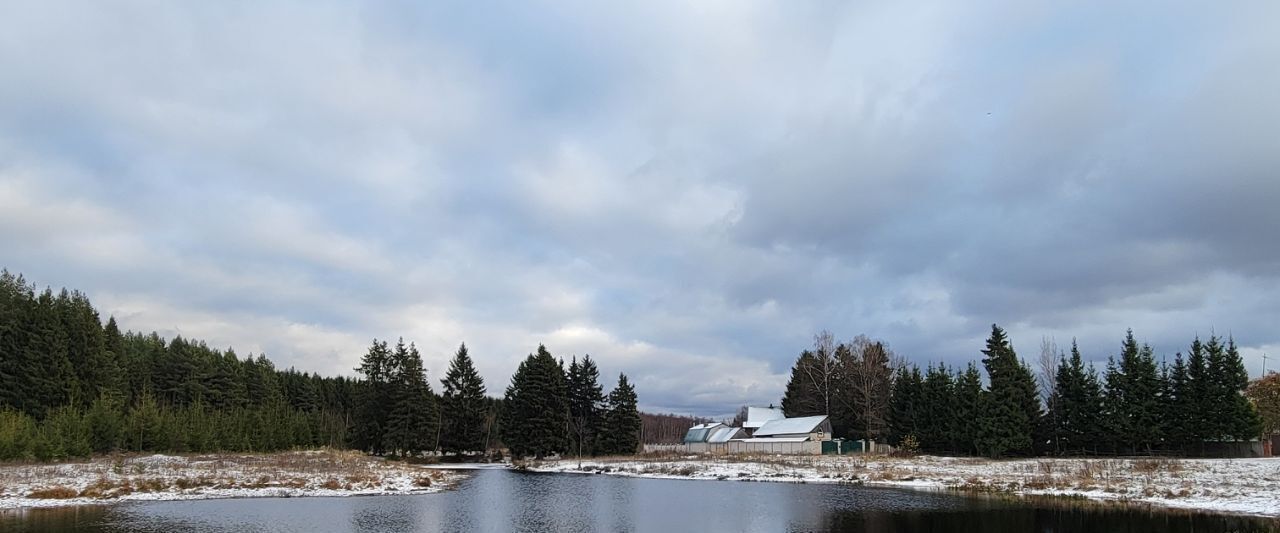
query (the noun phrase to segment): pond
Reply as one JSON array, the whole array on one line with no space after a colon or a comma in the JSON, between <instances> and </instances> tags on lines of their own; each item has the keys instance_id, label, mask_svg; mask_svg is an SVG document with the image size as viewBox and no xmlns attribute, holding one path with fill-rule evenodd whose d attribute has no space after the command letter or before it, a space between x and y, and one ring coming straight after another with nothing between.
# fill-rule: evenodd
<instances>
[{"instance_id":1,"label":"pond","mask_svg":"<svg viewBox=\"0 0 1280 533\"><path fill-rule=\"evenodd\" d=\"M522 531L588 532L597 531L681 532L798 531L885 532L974 532L1015 531L1056 532L1280 532L1277 520L1056 501L972 497L949 492L933 492L840 485L642 479L597 475L545 474L498 470L477 470L449 493L338 498L275 498L126 503L0 513L0 531L17 533L198 532L287 532L310 533L343 532Z\"/></svg>"}]
</instances>

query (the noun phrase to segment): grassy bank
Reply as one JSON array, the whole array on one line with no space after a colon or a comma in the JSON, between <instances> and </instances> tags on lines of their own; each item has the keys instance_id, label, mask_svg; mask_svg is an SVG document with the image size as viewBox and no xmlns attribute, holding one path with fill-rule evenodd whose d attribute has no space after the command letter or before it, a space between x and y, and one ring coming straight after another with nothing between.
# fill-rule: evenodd
<instances>
[{"instance_id":1,"label":"grassy bank","mask_svg":"<svg viewBox=\"0 0 1280 533\"><path fill-rule=\"evenodd\" d=\"M324 449L263 454L138 455L111 455L84 461L54 464L32 463L0 463L0 508L81 504L126 500L154 500L253 497L308 496L336 496L439 491L457 479L456 474L399 461L392 461L351 451Z\"/></svg>"}]
</instances>

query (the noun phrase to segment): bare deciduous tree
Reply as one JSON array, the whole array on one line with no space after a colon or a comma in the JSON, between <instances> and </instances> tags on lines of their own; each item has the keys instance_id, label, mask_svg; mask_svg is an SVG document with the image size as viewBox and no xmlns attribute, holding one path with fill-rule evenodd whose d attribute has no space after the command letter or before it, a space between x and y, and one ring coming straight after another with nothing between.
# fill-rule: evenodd
<instances>
[{"instance_id":1,"label":"bare deciduous tree","mask_svg":"<svg viewBox=\"0 0 1280 533\"><path fill-rule=\"evenodd\" d=\"M1039 370L1037 378L1044 403L1048 410L1050 421L1055 452L1059 450L1059 436L1057 430L1059 426L1057 418L1060 411L1059 406L1056 405L1058 397L1056 389L1057 383L1057 375L1059 363L1063 355L1059 350L1054 339L1047 337L1042 337L1040 353L1037 359Z\"/></svg>"},{"instance_id":2,"label":"bare deciduous tree","mask_svg":"<svg viewBox=\"0 0 1280 533\"><path fill-rule=\"evenodd\" d=\"M874 439L882 437L888 425L892 368L900 359L880 341L874 341L863 335L859 335L838 350L839 381L838 408L854 414L854 429L861 431L866 438Z\"/></svg>"},{"instance_id":3,"label":"bare deciduous tree","mask_svg":"<svg viewBox=\"0 0 1280 533\"><path fill-rule=\"evenodd\" d=\"M835 357L836 347L833 333L824 330L814 336L814 351L815 363L801 367L805 380L809 382L818 393L823 407L823 414L830 416L833 385L837 368Z\"/></svg>"}]
</instances>

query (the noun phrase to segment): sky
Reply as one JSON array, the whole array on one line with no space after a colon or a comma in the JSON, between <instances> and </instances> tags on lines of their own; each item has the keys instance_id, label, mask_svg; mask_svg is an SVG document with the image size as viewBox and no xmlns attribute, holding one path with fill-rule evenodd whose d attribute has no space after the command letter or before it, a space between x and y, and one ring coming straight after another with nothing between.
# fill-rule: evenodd
<instances>
[{"instance_id":1,"label":"sky","mask_svg":"<svg viewBox=\"0 0 1280 533\"><path fill-rule=\"evenodd\" d=\"M917 365L975 361L993 322L1007 329L1020 356L1033 361L1046 338L1065 348L1076 338L1086 359L1099 362L1117 353L1127 328L1169 360L1196 336L1233 335L1252 374L1280 366L1280 14L1279 2L882 2L810 1L594 2L78 1L0 1L0 265L42 286L79 288L126 329L195 338L311 372L350 375L372 339L404 339L417 344L436 384L458 344L465 341L492 394L501 395L520 360L542 343L558 357L593 356L608 390L623 371L635 384L643 410L715 416L780 400L793 359L824 329L843 340L865 333Z\"/></svg>"}]
</instances>

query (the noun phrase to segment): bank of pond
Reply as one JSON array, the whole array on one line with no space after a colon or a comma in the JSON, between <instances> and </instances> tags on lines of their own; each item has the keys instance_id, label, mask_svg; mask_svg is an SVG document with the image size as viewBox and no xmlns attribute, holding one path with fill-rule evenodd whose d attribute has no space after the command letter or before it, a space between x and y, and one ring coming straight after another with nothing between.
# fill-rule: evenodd
<instances>
[{"instance_id":1,"label":"bank of pond","mask_svg":"<svg viewBox=\"0 0 1280 533\"><path fill-rule=\"evenodd\" d=\"M1165 510L1142 506L1102 504L1056 498L1018 498L977 496L948 491L928 491L832 484L716 482L525 472L502 469L474 470L453 489L444 493L337 498L271 498L138 502L0 512L0 531L19 533L97 533L190 531L200 533L255 531L306 532L560 531L659 531L737 532L741 531L948 532L1032 531L1043 532L1280 532L1280 521L1270 518Z\"/></svg>"}]
</instances>

